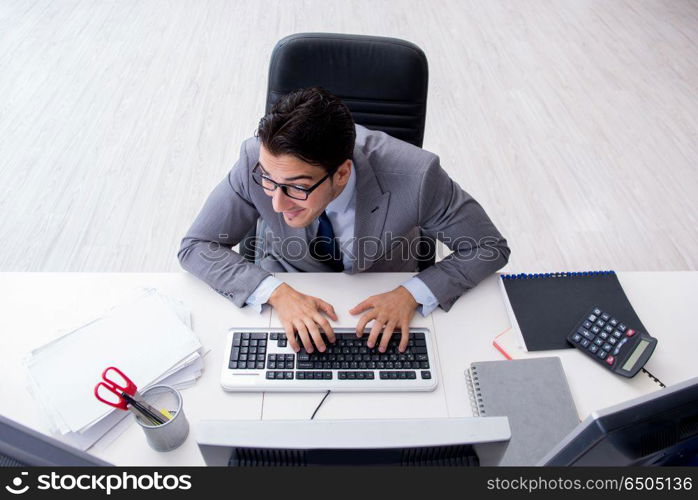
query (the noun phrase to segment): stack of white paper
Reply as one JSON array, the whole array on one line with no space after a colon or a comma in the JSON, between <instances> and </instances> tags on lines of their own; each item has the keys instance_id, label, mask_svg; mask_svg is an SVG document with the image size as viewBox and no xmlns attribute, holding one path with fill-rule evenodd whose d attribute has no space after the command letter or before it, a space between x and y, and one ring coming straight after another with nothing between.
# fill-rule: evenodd
<instances>
[{"instance_id":1,"label":"stack of white paper","mask_svg":"<svg viewBox=\"0 0 698 500\"><path fill-rule=\"evenodd\" d=\"M190 327L190 314L184 305L151 289L130 303L114 308L105 315L31 352L25 361L29 372L30 388L48 417L52 428L63 436L63 440L82 449L87 449L128 414L97 401L93 391L106 367L115 366L130 378L142 391L159 382L181 388L194 382L201 374L203 367L203 347Z\"/></svg>"}]
</instances>

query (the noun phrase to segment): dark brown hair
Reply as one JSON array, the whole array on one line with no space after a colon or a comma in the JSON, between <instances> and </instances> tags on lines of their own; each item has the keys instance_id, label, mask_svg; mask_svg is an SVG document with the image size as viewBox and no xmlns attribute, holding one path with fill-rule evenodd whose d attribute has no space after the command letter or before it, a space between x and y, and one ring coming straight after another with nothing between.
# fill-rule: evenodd
<instances>
[{"instance_id":1,"label":"dark brown hair","mask_svg":"<svg viewBox=\"0 0 698 500\"><path fill-rule=\"evenodd\" d=\"M321 167L330 172L352 156L356 134L354 121L349 110L339 98L319 86L294 91L282 97L260 121L256 135L267 150L273 155L278 156L284 154L292 155L307 163Z\"/></svg>"}]
</instances>

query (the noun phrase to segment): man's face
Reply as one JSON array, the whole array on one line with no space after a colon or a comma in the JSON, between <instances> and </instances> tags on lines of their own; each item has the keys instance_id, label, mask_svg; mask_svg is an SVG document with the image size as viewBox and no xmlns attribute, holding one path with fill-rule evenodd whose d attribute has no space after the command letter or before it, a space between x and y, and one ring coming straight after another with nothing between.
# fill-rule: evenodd
<instances>
[{"instance_id":1,"label":"man's face","mask_svg":"<svg viewBox=\"0 0 698 500\"><path fill-rule=\"evenodd\" d=\"M329 203L341 192L349 178L351 166L351 161L347 160L335 173L332 177L327 179L310 193L307 200L299 200L286 196L280 187L271 192L264 190L266 194L272 198L272 206L275 211L283 214L286 224L295 228L307 227L321 214ZM291 155L273 156L261 145L259 160L264 175L279 183L309 188L325 176L328 172L323 168L309 164Z\"/></svg>"}]
</instances>

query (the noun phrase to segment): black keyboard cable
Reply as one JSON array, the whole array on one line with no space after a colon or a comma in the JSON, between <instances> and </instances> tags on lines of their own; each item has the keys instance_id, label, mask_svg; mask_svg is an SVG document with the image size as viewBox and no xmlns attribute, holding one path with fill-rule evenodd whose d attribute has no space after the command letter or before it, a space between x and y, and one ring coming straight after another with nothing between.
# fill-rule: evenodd
<instances>
[{"instance_id":1,"label":"black keyboard cable","mask_svg":"<svg viewBox=\"0 0 698 500\"><path fill-rule=\"evenodd\" d=\"M310 418L310 420L313 420L316 414L326 399L329 395L331 391L329 390L327 390L324 396L317 406L315 410Z\"/></svg>"}]
</instances>

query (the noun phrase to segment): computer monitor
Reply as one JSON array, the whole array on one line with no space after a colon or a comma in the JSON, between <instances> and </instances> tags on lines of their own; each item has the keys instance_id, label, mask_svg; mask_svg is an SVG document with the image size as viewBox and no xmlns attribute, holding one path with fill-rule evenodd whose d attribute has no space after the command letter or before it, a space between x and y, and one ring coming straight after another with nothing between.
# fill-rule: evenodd
<instances>
[{"instance_id":1,"label":"computer monitor","mask_svg":"<svg viewBox=\"0 0 698 500\"><path fill-rule=\"evenodd\" d=\"M694 464L698 450L698 377L663 389L653 393L591 414L541 460L540 465L565 466L569 465L590 466L683 465Z\"/></svg>"},{"instance_id":2,"label":"computer monitor","mask_svg":"<svg viewBox=\"0 0 698 500\"><path fill-rule=\"evenodd\" d=\"M197 441L206 464L218 466L285 466L326 465L348 466L352 465L433 466L444 465L461 466L496 465L500 462L511 436L507 417L472 418L321 420L264 421L257 420L239 421L200 421L196 428Z\"/></svg>"},{"instance_id":3,"label":"computer monitor","mask_svg":"<svg viewBox=\"0 0 698 500\"><path fill-rule=\"evenodd\" d=\"M46 466L110 466L113 465L68 445L31 429L0 415L0 467Z\"/></svg>"}]
</instances>

